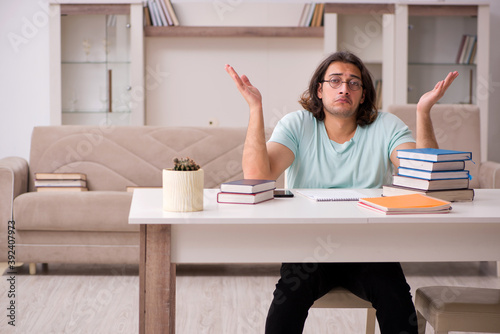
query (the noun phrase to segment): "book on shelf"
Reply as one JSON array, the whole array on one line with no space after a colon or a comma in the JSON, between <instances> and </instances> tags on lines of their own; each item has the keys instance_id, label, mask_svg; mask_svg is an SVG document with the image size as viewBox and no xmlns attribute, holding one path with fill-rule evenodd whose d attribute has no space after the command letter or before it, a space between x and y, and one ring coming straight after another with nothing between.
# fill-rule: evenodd
<instances>
[{"instance_id":1,"label":"book on shelf","mask_svg":"<svg viewBox=\"0 0 500 334\"><path fill-rule=\"evenodd\" d=\"M476 60L477 46L477 36L471 52L468 64L476 64Z\"/></svg>"},{"instance_id":2,"label":"book on shelf","mask_svg":"<svg viewBox=\"0 0 500 334\"><path fill-rule=\"evenodd\" d=\"M274 197L274 189L264 191L255 193L243 193L221 192L217 193L217 203L243 204L256 204L273 199Z\"/></svg>"},{"instance_id":3,"label":"book on shelf","mask_svg":"<svg viewBox=\"0 0 500 334\"><path fill-rule=\"evenodd\" d=\"M449 179L453 179L470 178L469 170L449 170L431 171L415 169L403 167L398 167L398 175L419 178L429 180Z\"/></svg>"},{"instance_id":4,"label":"book on shelf","mask_svg":"<svg viewBox=\"0 0 500 334\"><path fill-rule=\"evenodd\" d=\"M70 180L39 180L35 179L34 182L34 186L37 187L86 187L86 180Z\"/></svg>"},{"instance_id":5,"label":"book on shelf","mask_svg":"<svg viewBox=\"0 0 500 334\"><path fill-rule=\"evenodd\" d=\"M148 7L150 14L151 18L152 26L160 26L161 24L160 18L159 15L158 10L156 7L156 2L155 4L154 0L148 0Z\"/></svg>"},{"instance_id":6,"label":"book on shelf","mask_svg":"<svg viewBox=\"0 0 500 334\"><path fill-rule=\"evenodd\" d=\"M324 3L316 3L311 24L309 25L312 27L318 27L322 26L323 23Z\"/></svg>"},{"instance_id":7,"label":"book on shelf","mask_svg":"<svg viewBox=\"0 0 500 334\"><path fill-rule=\"evenodd\" d=\"M145 2L143 7L144 9L144 26L150 26L154 25L152 23L150 10L147 2Z\"/></svg>"},{"instance_id":8,"label":"book on shelf","mask_svg":"<svg viewBox=\"0 0 500 334\"><path fill-rule=\"evenodd\" d=\"M382 81L381 79L377 79L375 83L376 101L376 106L378 110L381 110L382 108Z\"/></svg>"},{"instance_id":9,"label":"book on shelf","mask_svg":"<svg viewBox=\"0 0 500 334\"><path fill-rule=\"evenodd\" d=\"M308 25L309 13L310 13L312 5L312 3L305 3L300 17L298 26L301 27L309 26Z\"/></svg>"},{"instance_id":10,"label":"book on shelf","mask_svg":"<svg viewBox=\"0 0 500 334\"><path fill-rule=\"evenodd\" d=\"M172 0L164 0L167 8L168 13L172 21L172 25L177 26L181 25L180 24L179 21L172 4L171 1Z\"/></svg>"},{"instance_id":11,"label":"book on shelf","mask_svg":"<svg viewBox=\"0 0 500 334\"><path fill-rule=\"evenodd\" d=\"M433 148L421 148L417 149L413 149L397 150L397 157L401 159L407 159L422 160L436 162L443 161L466 160L472 160L472 153L468 152L452 150L439 149Z\"/></svg>"},{"instance_id":12,"label":"book on shelf","mask_svg":"<svg viewBox=\"0 0 500 334\"><path fill-rule=\"evenodd\" d=\"M325 4L323 3L316 3L305 3L300 17L298 26L305 27L319 27L323 25L324 10Z\"/></svg>"},{"instance_id":13,"label":"book on shelf","mask_svg":"<svg viewBox=\"0 0 500 334\"><path fill-rule=\"evenodd\" d=\"M163 0L153 0L157 2L155 4L159 14L161 25L162 26L167 26L171 25L167 19L166 10L165 5Z\"/></svg>"},{"instance_id":14,"label":"book on shelf","mask_svg":"<svg viewBox=\"0 0 500 334\"><path fill-rule=\"evenodd\" d=\"M387 197L381 196L382 197L361 198L359 199L358 206L384 214L398 214L439 213L448 213L451 209L451 204L449 201L445 201L422 194L416 193L412 194L400 195Z\"/></svg>"},{"instance_id":15,"label":"book on shelf","mask_svg":"<svg viewBox=\"0 0 500 334\"><path fill-rule=\"evenodd\" d=\"M275 184L276 184L275 180L248 179L242 179L238 180L221 183L220 188L221 192L237 193L252 194L275 189Z\"/></svg>"},{"instance_id":16,"label":"book on shelf","mask_svg":"<svg viewBox=\"0 0 500 334\"><path fill-rule=\"evenodd\" d=\"M56 191L75 192L81 192L88 191L88 188L86 187L37 187L36 190L36 192L52 192Z\"/></svg>"},{"instance_id":17,"label":"book on shelf","mask_svg":"<svg viewBox=\"0 0 500 334\"><path fill-rule=\"evenodd\" d=\"M382 192L382 196L392 196L419 193L425 194L432 197L447 201L454 202L472 201L474 197L474 189L455 189L433 190L425 190L392 185L383 186Z\"/></svg>"},{"instance_id":18,"label":"book on shelf","mask_svg":"<svg viewBox=\"0 0 500 334\"><path fill-rule=\"evenodd\" d=\"M463 160L452 161L434 162L421 160L405 159L399 159L400 167L422 170L427 171L456 171L465 169L465 161Z\"/></svg>"},{"instance_id":19,"label":"book on shelf","mask_svg":"<svg viewBox=\"0 0 500 334\"><path fill-rule=\"evenodd\" d=\"M475 58L477 47L477 35L471 35L463 34L458 51L456 59L456 64L475 64Z\"/></svg>"},{"instance_id":20,"label":"book on shelf","mask_svg":"<svg viewBox=\"0 0 500 334\"><path fill-rule=\"evenodd\" d=\"M459 47L455 62L458 64L460 64L462 60L462 55L464 47L467 37L468 36L464 34L462 37Z\"/></svg>"},{"instance_id":21,"label":"book on shelf","mask_svg":"<svg viewBox=\"0 0 500 334\"><path fill-rule=\"evenodd\" d=\"M434 190L457 189L465 189L469 188L469 178L453 179L449 179L429 180L406 176L397 175L393 175L393 185L419 189L426 190Z\"/></svg>"},{"instance_id":22,"label":"book on shelf","mask_svg":"<svg viewBox=\"0 0 500 334\"><path fill-rule=\"evenodd\" d=\"M80 173L35 173L34 176L36 180L85 180L87 179L86 174Z\"/></svg>"},{"instance_id":23,"label":"book on shelf","mask_svg":"<svg viewBox=\"0 0 500 334\"><path fill-rule=\"evenodd\" d=\"M150 25L155 26L179 26L179 21L170 0L147 0L146 7L147 5L147 11L145 11L145 21L150 23Z\"/></svg>"}]
</instances>

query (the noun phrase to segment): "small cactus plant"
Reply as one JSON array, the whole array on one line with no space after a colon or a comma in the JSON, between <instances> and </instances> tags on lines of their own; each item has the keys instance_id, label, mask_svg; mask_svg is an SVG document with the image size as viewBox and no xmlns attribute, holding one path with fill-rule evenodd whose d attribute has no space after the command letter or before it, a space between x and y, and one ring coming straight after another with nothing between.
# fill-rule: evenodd
<instances>
[{"instance_id":1,"label":"small cactus plant","mask_svg":"<svg viewBox=\"0 0 500 334\"><path fill-rule=\"evenodd\" d=\"M173 159L174 165L174 166L173 170L180 171L195 171L200 169L200 166L193 161L193 160L188 157L184 158L175 158Z\"/></svg>"},{"instance_id":2,"label":"small cactus plant","mask_svg":"<svg viewBox=\"0 0 500 334\"><path fill-rule=\"evenodd\" d=\"M163 194L163 207L164 211L183 212L199 211L203 210L204 184L204 170L190 158L177 158L173 159L174 164L174 168L166 168L162 170ZM181 173L178 171L187 171Z\"/></svg>"}]
</instances>

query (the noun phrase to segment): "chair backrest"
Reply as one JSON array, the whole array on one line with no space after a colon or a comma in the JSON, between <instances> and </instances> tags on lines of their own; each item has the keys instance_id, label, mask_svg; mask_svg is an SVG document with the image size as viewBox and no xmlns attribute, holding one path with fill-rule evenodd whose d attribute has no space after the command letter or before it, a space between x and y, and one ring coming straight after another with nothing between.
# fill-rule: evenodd
<instances>
[{"instance_id":1,"label":"chair backrest","mask_svg":"<svg viewBox=\"0 0 500 334\"><path fill-rule=\"evenodd\" d=\"M455 104L436 104L431 110L431 118L438 143L440 148L453 150L468 151L472 152L472 156L473 162L466 162L466 169L468 169L473 177L470 184L470 188L478 188L479 184L478 173L481 160L480 151L480 128L479 109L477 105ZM410 104L406 105L390 105L387 111L394 114L406 123L415 136L416 132L416 104Z\"/></svg>"}]
</instances>

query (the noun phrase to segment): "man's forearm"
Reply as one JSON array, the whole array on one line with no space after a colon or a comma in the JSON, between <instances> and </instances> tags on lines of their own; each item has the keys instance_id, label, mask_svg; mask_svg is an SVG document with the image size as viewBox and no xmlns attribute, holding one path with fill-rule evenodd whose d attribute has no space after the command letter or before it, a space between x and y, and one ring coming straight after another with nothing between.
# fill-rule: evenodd
<instances>
[{"instance_id":1,"label":"man's forearm","mask_svg":"<svg viewBox=\"0 0 500 334\"><path fill-rule=\"evenodd\" d=\"M417 125L416 144L417 148L438 148L438 146L430 116L430 112L433 105L439 101L447 89L459 74L455 70L454 72L450 72L444 80L440 81L435 85L434 89L422 95L417 105Z\"/></svg>"},{"instance_id":2,"label":"man's forearm","mask_svg":"<svg viewBox=\"0 0 500 334\"><path fill-rule=\"evenodd\" d=\"M416 138L416 148L438 148L438 144L436 138L429 111L425 112L417 109Z\"/></svg>"},{"instance_id":3,"label":"man's forearm","mask_svg":"<svg viewBox=\"0 0 500 334\"><path fill-rule=\"evenodd\" d=\"M250 117L244 146L242 164L244 175L245 178L258 179L267 179L270 175L270 164L266 144L264 120L262 108L260 107L255 110L250 110Z\"/></svg>"}]
</instances>

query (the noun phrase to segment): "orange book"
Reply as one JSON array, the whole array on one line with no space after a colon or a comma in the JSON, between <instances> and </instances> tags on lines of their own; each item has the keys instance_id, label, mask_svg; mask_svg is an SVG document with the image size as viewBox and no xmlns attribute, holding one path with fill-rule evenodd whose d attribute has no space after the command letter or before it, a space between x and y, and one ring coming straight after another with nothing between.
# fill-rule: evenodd
<instances>
[{"instance_id":1,"label":"orange book","mask_svg":"<svg viewBox=\"0 0 500 334\"><path fill-rule=\"evenodd\" d=\"M448 213L451 209L451 203L447 201L441 200L433 197L418 193L414 194L409 194L403 195L382 197L366 198L360 198L358 205L362 207L386 214L401 214L424 213Z\"/></svg>"}]
</instances>

